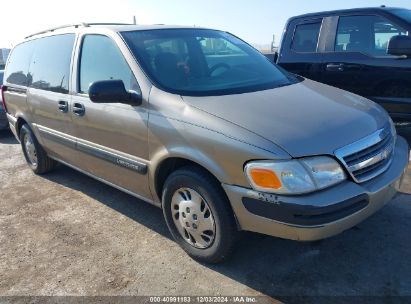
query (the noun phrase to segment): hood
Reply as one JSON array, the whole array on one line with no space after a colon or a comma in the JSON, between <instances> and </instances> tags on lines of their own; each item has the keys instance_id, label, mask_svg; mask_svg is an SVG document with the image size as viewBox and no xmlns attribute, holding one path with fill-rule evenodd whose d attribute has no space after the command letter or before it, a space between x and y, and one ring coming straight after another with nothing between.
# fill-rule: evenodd
<instances>
[{"instance_id":1,"label":"hood","mask_svg":"<svg viewBox=\"0 0 411 304\"><path fill-rule=\"evenodd\" d=\"M264 91L233 95L198 97L183 96L183 100L191 106L247 129L252 132L259 135L281 147L293 157L299 157L315 155L333 154L335 150L358 140L370 134L383 127L388 122L388 115L382 108L371 101L348 92L309 80L305 80L297 84Z\"/></svg>"}]
</instances>

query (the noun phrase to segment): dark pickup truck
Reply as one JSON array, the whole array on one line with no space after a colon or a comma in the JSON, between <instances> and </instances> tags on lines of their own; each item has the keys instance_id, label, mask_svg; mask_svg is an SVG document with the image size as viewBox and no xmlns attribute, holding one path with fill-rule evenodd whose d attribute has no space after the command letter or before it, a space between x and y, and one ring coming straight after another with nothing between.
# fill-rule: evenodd
<instances>
[{"instance_id":1,"label":"dark pickup truck","mask_svg":"<svg viewBox=\"0 0 411 304\"><path fill-rule=\"evenodd\" d=\"M287 22L278 54L266 54L269 58L290 72L355 93L377 102L387 110L396 124L399 132L408 137L411 131L411 10L398 8L379 7L322 12L303 15L290 18Z\"/></svg>"}]
</instances>

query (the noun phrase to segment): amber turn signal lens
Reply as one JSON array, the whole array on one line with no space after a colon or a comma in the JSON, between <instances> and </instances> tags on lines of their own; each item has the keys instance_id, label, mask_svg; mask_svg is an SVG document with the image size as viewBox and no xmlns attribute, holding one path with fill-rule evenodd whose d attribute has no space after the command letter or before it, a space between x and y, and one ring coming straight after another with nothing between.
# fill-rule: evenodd
<instances>
[{"instance_id":1,"label":"amber turn signal lens","mask_svg":"<svg viewBox=\"0 0 411 304\"><path fill-rule=\"evenodd\" d=\"M258 186L263 188L280 189L282 186L281 182L277 176L273 171L265 169L258 168L254 168L250 170L250 175L254 183Z\"/></svg>"}]
</instances>

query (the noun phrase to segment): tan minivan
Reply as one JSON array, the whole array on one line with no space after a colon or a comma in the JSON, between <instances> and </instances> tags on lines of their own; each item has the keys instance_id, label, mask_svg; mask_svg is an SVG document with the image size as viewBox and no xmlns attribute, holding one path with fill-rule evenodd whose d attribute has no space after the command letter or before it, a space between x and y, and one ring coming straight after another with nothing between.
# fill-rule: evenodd
<instances>
[{"instance_id":1,"label":"tan minivan","mask_svg":"<svg viewBox=\"0 0 411 304\"><path fill-rule=\"evenodd\" d=\"M43 174L53 169L57 162L70 166L105 183L162 208L166 222L174 238L189 255L201 261L216 263L228 257L234 248L239 230L248 230L283 238L305 241L326 238L354 226L378 210L396 194L409 159L407 142L396 134L392 121L381 107L362 97L288 73L272 63L242 40L226 32L201 28L107 24L79 24L49 30L28 37L14 48L7 63L2 94L10 127L21 143L26 160L36 174Z\"/></svg>"}]
</instances>

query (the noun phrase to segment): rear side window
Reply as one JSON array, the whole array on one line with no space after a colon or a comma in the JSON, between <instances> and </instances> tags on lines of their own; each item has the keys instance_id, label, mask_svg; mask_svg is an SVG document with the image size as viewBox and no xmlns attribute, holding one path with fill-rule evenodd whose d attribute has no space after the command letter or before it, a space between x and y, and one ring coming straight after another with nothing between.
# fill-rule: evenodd
<instances>
[{"instance_id":1,"label":"rear side window","mask_svg":"<svg viewBox=\"0 0 411 304\"><path fill-rule=\"evenodd\" d=\"M400 35L407 35L407 31L401 27L395 24L391 21L383 17L370 15L371 16L350 16L340 17L337 32L335 47L335 51L340 52L360 52L375 56L384 56L388 54L386 52L389 41L393 36Z\"/></svg>"},{"instance_id":2,"label":"rear side window","mask_svg":"<svg viewBox=\"0 0 411 304\"><path fill-rule=\"evenodd\" d=\"M38 39L36 42L36 46L30 70L32 81L31 87L60 93L68 93L69 80L70 74L70 66L75 36L74 34L66 34L64 35L59 35Z\"/></svg>"},{"instance_id":3,"label":"rear side window","mask_svg":"<svg viewBox=\"0 0 411 304\"><path fill-rule=\"evenodd\" d=\"M316 52L317 48L318 42L321 26L321 21L313 22L304 24L300 24L296 26L296 27L292 44L292 49L297 52L307 53L310 52Z\"/></svg>"},{"instance_id":4,"label":"rear side window","mask_svg":"<svg viewBox=\"0 0 411 304\"><path fill-rule=\"evenodd\" d=\"M107 80L122 80L125 86L126 90L140 91L134 75L120 50L110 37L99 35L87 35L83 40L80 63L80 93L87 93L89 88L90 84L96 81Z\"/></svg>"},{"instance_id":5,"label":"rear side window","mask_svg":"<svg viewBox=\"0 0 411 304\"><path fill-rule=\"evenodd\" d=\"M35 41L28 41L30 42L25 42L18 45L14 48L10 55L7 65L4 78L8 83L18 85L24 86L28 86L31 82L31 77L29 73L29 68L33 53L34 49Z\"/></svg>"},{"instance_id":6,"label":"rear side window","mask_svg":"<svg viewBox=\"0 0 411 304\"><path fill-rule=\"evenodd\" d=\"M3 79L4 73L2 72L0 72L0 85L4 84L3 83Z\"/></svg>"}]
</instances>

